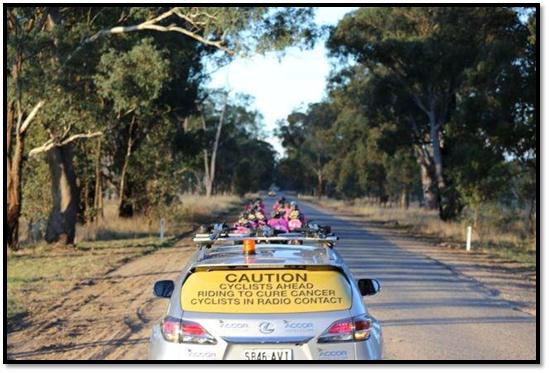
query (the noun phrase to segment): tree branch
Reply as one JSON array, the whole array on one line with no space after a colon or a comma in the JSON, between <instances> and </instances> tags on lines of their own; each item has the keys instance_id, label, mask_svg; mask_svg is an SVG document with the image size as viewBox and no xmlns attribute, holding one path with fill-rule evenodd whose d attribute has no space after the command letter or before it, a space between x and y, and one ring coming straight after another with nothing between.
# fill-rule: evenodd
<instances>
[{"instance_id":1,"label":"tree branch","mask_svg":"<svg viewBox=\"0 0 549 373\"><path fill-rule=\"evenodd\" d=\"M64 131L61 137L59 138L62 139L63 139L67 137L70 132L70 131L72 127L72 123L70 123L66 128L65 126Z\"/></svg>"},{"instance_id":2,"label":"tree branch","mask_svg":"<svg viewBox=\"0 0 549 373\"><path fill-rule=\"evenodd\" d=\"M419 97L410 90L409 91L412 96L412 98L416 104L425 114L429 115L430 112L423 103Z\"/></svg>"},{"instance_id":3,"label":"tree branch","mask_svg":"<svg viewBox=\"0 0 549 373\"><path fill-rule=\"evenodd\" d=\"M199 35L193 32L187 30L183 28L173 25L165 26L167 27L156 25L148 25L142 28L147 29L163 32L175 31L176 32L182 33L206 45L213 46L219 49L224 51L232 56L236 54L234 51L224 46L222 40L213 41L206 39Z\"/></svg>"},{"instance_id":4,"label":"tree branch","mask_svg":"<svg viewBox=\"0 0 549 373\"><path fill-rule=\"evenodd\" d=\"M101 136L104 134L100 131L96 131L98 132L84 134L86 133L73 135L60 143L59 146L63 146L82 138L91 138L99 136Z\"/></svg>"},{"instance_id":5,"label":"tree branch","mask_svg":"<svg viewBox=\"0 0 549 373\"><path fill-rule=\"evenodd\" d=\"M45 152L49 150L55 146L55 143L53 139L50 139L43 144L43 145L32 149L29 153L29 157L32 157L41 153Z\"/></svg>"},{"instance_id":6,"label":"tree branch","mask_svg":"<svg viewBox=\"0 0 549 373\"><path fill-rule=\"evenodd\" d=\"M45 101L42 100L37 103L34 107L30 113L21 125L20 128L17 128L17 132L22 135L23 134L24 134L30 124L32 120L36 115L39 109L44 105Z\"/></svg>"},{"instance_id":7,"label":"tree branch","mask_svg":"<svg viewBox=\"0 0 549 373\"><path fill-rule=\"evenodd\" d=\"M91 133L85 133L73 135L64 140L60 141L55 141L54 139L50 139L41 146L37 147L33 149L29 152L29 157L33 157L41 153L46 152L55 147L60 147L68 144L82 138L91 138L103 135L102 131Z\"/></svg>"},{"instance_id":8,"label":"tree branch","mask_svg":"<svg viewBox=\"0 0 549 373\"><path fill-rule=\"evenodd\" d=\"M143 30L152 30L162 32L178 32L190 37L206 45L213 46L228 53L229 55L233 55L236 53L223 45L223 40L209 40L196 33L174 25L162 26L157 23L173 15L174 14L180 18L185 20L196 27L199 23L190 18L182 13L179 8L175 7L164 13L156 17L136 25L126 26L118 26L108 29L104 29L85 39L73 54L84 45L94 41L103 36ZM71 54L68 59L72 58Z\"/></svg>"}]
</instances>

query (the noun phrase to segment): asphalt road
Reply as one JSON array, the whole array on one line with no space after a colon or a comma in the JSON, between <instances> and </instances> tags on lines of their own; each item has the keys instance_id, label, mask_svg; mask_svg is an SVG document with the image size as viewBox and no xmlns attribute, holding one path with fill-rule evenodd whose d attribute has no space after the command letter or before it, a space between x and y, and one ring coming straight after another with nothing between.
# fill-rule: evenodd
<instances>
[{"instance_id":1,"label":"asphalt road","mask_svg":"<svg viewBox=\"0 0 549 373\"><path fill-rule=\"evenodd\" d=\"M415 251L410 251L398 246L389 237L370 232L359 223L335 217L305 203L299 204L307 219L313 219L322 224L328 224L341 237L336 247L351 268L355 278L375 278L381 281L382 293L364 299L370 313L380 320L384 335L384 359L457 360L500 360L515 359L520 360L536 358L536 320L534 316L515 309L512 303L507 302L483 287L476 281L456 274L447 266ZM266 199L268 210L272 205L272 199Z\"/></svg>"},{"instance_id":2,"label":"asphalt road","mask_svg":"<svg viewBox=\"0 0 549 373\"><path fill-rule=\"evenodd\" d=\"M340 237L337 248L351 267L356 278L377 278L382 284L382 293L365 299L369 312L381 321L384 337L385 359L426 360L500 360L513 359L520 360L536 358L536 319L530 314L517 310L517 303L508 301L494 287L522 293L530 299L535 299L535 288L508 273L493 271L491 262L478 263L479 257L464 255L461 267L474 273L474 279L448 264L458 255L450 250L440 261L441 248L414 240L406 235L397 237L388 230L365 225L363 220L325 211L312 206L300 203L307 218L331 225ZM36 359L70 360L75 359L138 360L147 358L148 342L152 325L165 314L166 300L153 297L150 290L154 282L160 279L175 279L196 248L187 236L173 247L163 249L131 261L74 289L44 312L29 319L27 326L8 335L8 355L17 360ZM266 199L269 212L274 199Z\"/></svg>"}]
</instances>

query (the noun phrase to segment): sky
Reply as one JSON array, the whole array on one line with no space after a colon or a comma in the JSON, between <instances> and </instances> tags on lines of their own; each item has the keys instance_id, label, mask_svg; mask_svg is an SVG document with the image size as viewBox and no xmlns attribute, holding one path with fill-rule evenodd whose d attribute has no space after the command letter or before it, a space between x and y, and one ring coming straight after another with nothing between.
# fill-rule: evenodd
<instances>
[{"instance_id":1,"label":"sky","mask_svg":"<svg viewBox=\"0 0 549 373\"><path fill-rule=\"evenodd\" d=\"M259 55L249 58L237 58L228 65L212 74L208 88L224 88L234 93L245 93L255 97L255 107L263 116L267 131L270 136L266 140L273 145L279 154L283 154L283 149L278 139L272 135L272 131L277 127L276 122L281 119L285 119L293 110L321 100L325 95L326 80L330 71L330 66L324 41L320 41L313 49L301 51L297 48L288 48L284 56L280 58L274 53L270 53L263 56ZM317 8L315 19L318 25L335 25L347 13L357 8L341 7Z\"/></svg>"}]
</instances>

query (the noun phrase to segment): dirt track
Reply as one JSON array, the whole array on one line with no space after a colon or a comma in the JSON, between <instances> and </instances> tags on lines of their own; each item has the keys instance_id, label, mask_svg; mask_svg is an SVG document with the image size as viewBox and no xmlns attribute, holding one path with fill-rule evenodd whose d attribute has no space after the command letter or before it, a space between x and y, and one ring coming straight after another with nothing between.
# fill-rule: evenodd
<instances>
[{"instance_id":1,"label":"dirt track","mask_svg":"<svg viewBox=\"0 0 549 373\"><path fill-rule=\"evenodd\" d=\"M152 284L159 279L175 279L195 248L188 238L180 241L173 248L161 249L151 254L136 259L120 267L101 278L90 280L87 285L82 285L71 292L72 297L61 300L44 314L31 318L29 327L8 335L8 355L10 359L62 359L97 359L143 359L147 357L148 339L152 324L158 321L168 301L152 297Z\"/></svg>"},{"instance_id":2,"label":"dirt track","mask_svg":"<svg viewBox=\"0 0 549 373\"><path fill-rule=\"evenodd\" d=\"M535 348L536 306L535 271L513 268L512 264L492 259L484 255L439 247L384 228L364 225L364 221L352 216L335 215L323 209L304 204L306 217L330 224L341 237L338 249L357 277L374 277L381 280L383 288L381 295L366 300L370 310L381 322L384 332L386 359L535 359ZM159 279L174 279L195 249L190 238L179 241L173 248L161 249L151 254L137 258L100 278L92 279L72 291L70 296L60 301L43 314L31 318L27 328L8 334L8 355L10 359L108 359L127 360L146 359L151 326L162 316L168 301L152 297L152 284Z\"/></svg>"}]
</instances>

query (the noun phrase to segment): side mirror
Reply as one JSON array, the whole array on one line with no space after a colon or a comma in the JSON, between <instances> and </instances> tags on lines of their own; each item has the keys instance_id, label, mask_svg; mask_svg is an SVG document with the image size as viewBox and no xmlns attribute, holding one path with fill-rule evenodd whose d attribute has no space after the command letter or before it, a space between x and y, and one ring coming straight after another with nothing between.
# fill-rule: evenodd
<instances>
[{"instance_id":1,"label":"side mirror","mask_svg":"<svg viewBox=\"0 0 549 373\"><path fill-rule=\"evenodd\" d=\"M153 292L155 296L165 298L170 298L173 292L174 288L174 282L171 280L163 280L155 282Z\"/></svg>"},{"instance_id":2,"label":"side mirror","mask_svg":"<svg viewBox=\"0 0 549 373\"><path fill-rule=\"evenodd\" d=\"M378 280L374 279L361 279L359 280L358 281L358 287L362 296L369 296L374 295L380 292L381 288L381 286Z\"/></svg>"}]
</instances>

